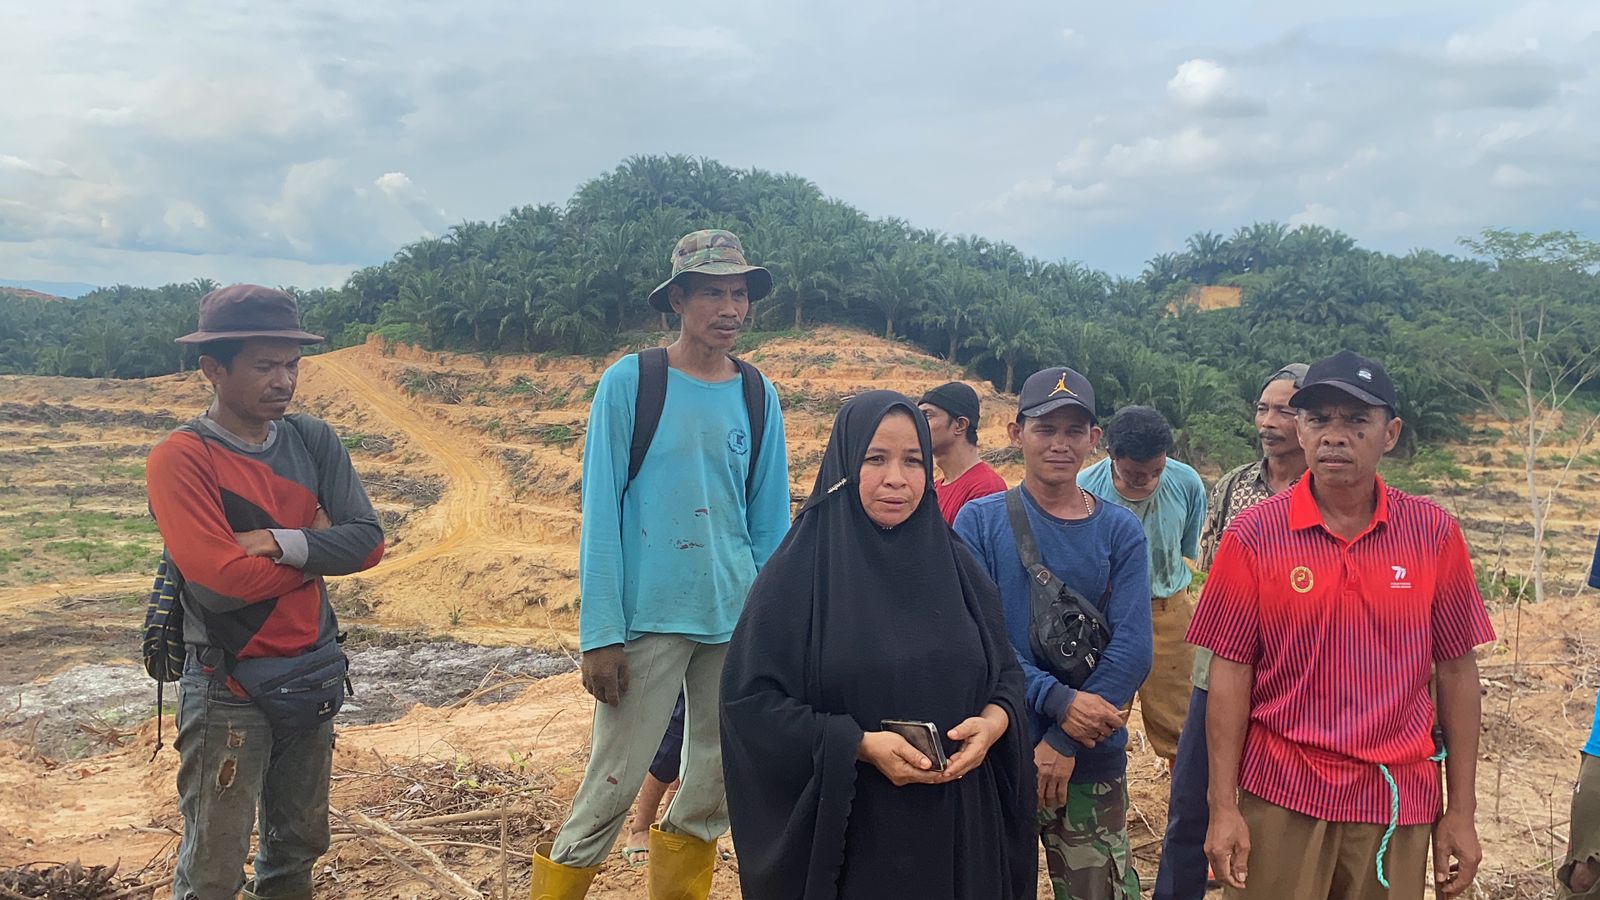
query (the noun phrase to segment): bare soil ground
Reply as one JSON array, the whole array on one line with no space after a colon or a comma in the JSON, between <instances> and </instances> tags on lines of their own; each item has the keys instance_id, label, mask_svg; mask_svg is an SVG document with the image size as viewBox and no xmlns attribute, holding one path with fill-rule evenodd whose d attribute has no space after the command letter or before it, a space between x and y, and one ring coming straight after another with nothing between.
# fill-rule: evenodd
<instances>
[{"instance_id":1,"label":"bare soil ground","mask_svg":"<svg viewBox=\"0 0 1600 900\"><path fill-rule=\"evenodd\" d=\"M318 872L322 895L357 899L453 896L449 872L489 895L526 892L530 848L557 828L587 759L591 705L569 668L575 630L578 481L588 399L609 359L468 356L371 345L308 358L302 373L299 406L334 422L383 513L391 551L373 572L333 582L335 601L359 645L357 670L370 685L341 728L334 795L338 841ZM169 872L176 839L175 754L168 748L152 759L156 723L146 717L150 686L134 668L141 597L160 542L144 513L142 460L152 444L208 401L203 380L192 374L128 382L0 377L0 653L10 664L0 687L0 868L44 860L122 865L119 874L157 883ZM1571 487L1552 507L1552 599L1542 605L1493 605L1502 641L1481 654L1486 690L1479 821L1487 856L1479 897L1550 897L1550 863L1565 846L1568 794L1600 679L1595 604L1579 592L1591 549L1600 492L1600 459L1578 463ZM786 407L794 496L808 494L834 414L845 398L868 387L893 386L912 395L963 373L904 345L832 328L762 343L746 354L776 382ZM1520 463L1489 423L1478 423L1472 440L1439 460L1391 464L1391 478L1428 489L1461 518L1488 580L1515 588L1530 545ZM1130 825L1140 873L1150 882L1165 816L1166 769L1147 749L1136 716L1132 744ZM1000 450L1015 401L976 384L985 404L982 438L1008 480L1021 476L1016 458ZM643 897L642 875L613 858L590 896ZM714 897L737 896L737 860L720 865ZM410 848L372 822L403 832Z\"/></svg>"}]
</instances>

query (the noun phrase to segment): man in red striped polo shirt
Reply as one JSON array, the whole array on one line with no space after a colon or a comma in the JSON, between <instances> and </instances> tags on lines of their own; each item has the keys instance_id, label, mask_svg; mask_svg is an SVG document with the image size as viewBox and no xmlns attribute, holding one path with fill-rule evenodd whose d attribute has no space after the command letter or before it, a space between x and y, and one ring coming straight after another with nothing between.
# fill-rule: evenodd
<instances>
[{"instance_id":1,"label":"man in red striped polo shirt","mask_svg":"<svg viewBox=\"0 0 1600 900\"><path fill-rule=\"evenodd\" d=\"M1224 534L1189 633L1189 641L1214 651L1206 733L1211 757L1207 853L1230 898L1422 900L1429 840L1433 841L1435 886L1446 898L1458 895L1471 883L1482 854L1473 822L1480 702L1477 666L1472 649L1494 638L1459 526L1440 506L1383 485L1376 468L1402 432L1393 385L1378 363L1345 351L1313 364L1290 404L1300 409L1298 431L1310 470L1298 484L1241 514ZM1443 733L1447 801L1442 808L1433 727L1436 717ZM1428 686L1437 673L1437 709Z\"/></svg>"}]
</instances>

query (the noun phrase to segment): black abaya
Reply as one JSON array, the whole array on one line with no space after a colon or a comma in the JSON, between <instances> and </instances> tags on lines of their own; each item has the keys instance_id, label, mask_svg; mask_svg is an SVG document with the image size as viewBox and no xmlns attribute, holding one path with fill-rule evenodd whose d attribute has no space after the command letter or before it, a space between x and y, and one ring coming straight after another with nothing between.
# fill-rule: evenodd
<instances>
[{"instance_id":1,"label":"black abaya","mask_svg":"<svg viewBox=\"0 0 1600 900\"><path fill-rule=\"evenodd\" d=\"M996 588L940 517L932 485L930 440L924 418L906 396L877 390L853 399L840 411L812 494L786 539L756 580L732 641L722 683L722 738L729 810L746 900L912 897L934 900L1010 900L1035 897L1037 832L1031 747L1026 740L1022 676L1005 634ZM1006 710L1011 724L978 768L950 784L896 786L856 756L863 732L879 730L882 718L932 721L942 734L991 703ZM899 407L913 416L923 448L926 490L911 518L891 530L871 522L859 500L859 474L868 445L885 415ZM946 739L947 754L959 748Z\"/></svg>"}]
</instances>

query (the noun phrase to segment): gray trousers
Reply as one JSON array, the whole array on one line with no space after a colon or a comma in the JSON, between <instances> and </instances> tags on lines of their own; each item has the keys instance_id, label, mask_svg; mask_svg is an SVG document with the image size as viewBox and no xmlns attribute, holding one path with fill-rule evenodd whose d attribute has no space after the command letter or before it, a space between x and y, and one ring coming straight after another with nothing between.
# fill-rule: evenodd
<instances>
[{"instance_id":1,"label":"gray trousers","mask_svg":"<svg viewBox=\"0 0 1600 900\"><path fill-rule=\"evenodd\" d=\"M328 802L333 740L332 722L305 732L276 736L262 712L251 701L234 696L225 686L202 673L193 657L180 681L177 748L180 756L178 786L184 826L173 884L173 900L232 900L245 883L243 871L259 809L260 839L251 891L260 898L310 898L313 864L330 846Z\"/></svg>"},{"instance_id":2,"label":"gray trousers","mask_svg":"<svg viewBox=\"0 0 1600 900\"><path fill-rule=\"evenodd\" d=\"M616 707L596 703L591 754L582 785L575 796L570 817L557 834L550 856L554 862L578 868L601 864L614 845L668 726L681 688L686 708L681 786L659 827L664 831L683 834L708 842L714 841L728 830L720 740L720 679L728 645L702 644L677 635L647 635L624 645L629 671L629 687Z\"/></svg>"}]
</instances>

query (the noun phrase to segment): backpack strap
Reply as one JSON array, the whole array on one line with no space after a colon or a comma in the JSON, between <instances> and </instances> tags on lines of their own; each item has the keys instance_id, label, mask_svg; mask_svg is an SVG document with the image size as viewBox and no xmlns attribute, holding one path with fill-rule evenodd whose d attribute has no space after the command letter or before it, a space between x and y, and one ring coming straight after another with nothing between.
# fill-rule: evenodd
<instances>
[{"instance_id":1,"label":"backpack strap","mask_svg":"<svg viewBox=\"0 0 1600 900\"><path fill-rule=\"evenodd\" d=\"M741 359L733 358L741 376L744 402L751 430L751 439L745 488L747 501L753 492L753 486L762 448L765 429L765 388L761 374L755 366Z\"/></svg>"},{"instance_id":2,"label":"backpack strap","mask_svg":"<svg viewBox=\"0 0 1600 900\"><path fill-rule=\"evenodd\" d=\"M1035 598L1047 604L1054 603L1058 597L1065 596L1073 601L1108 635L1112 634L1110 626L1099 607L1068 586L1052 571L1043 565L1035 534L1026 514L1021 485L1006 490L1005 499L1009 521L1021 560L1030 577L1031 588ZM1106 594L1110 594L1109 584Z\"/></svg>"},{"instance_id":3,"label":"backpack strap","mask_svg":"<svg viewBox=\"0 0 1600 900\"><path fill-rule=\"evenodd\" d=\"M635 411L627 479L628 485L637 477L659 424L666 397L668 360L666 348L657 347L643 350L638 353L639 377L635 403Z\"/></svg>"},{"instance_id":4,"label":"backpack strap","mask_svg":"<svg viewBox=\"0 0 1600 900\"><path fill-rule=\"evenodd\" d=\"M668 358L666 348L656 347L639 351L639 378L635 401L634 422L630 450L627 485L637 477L660 423L666 397L668 377ZM754 365L731 356L740 373L743 400L751 430L751 439L745 489L747 498L751 495L766 428L765 386L760 372Z\"/></svg>"}]
</instances>

